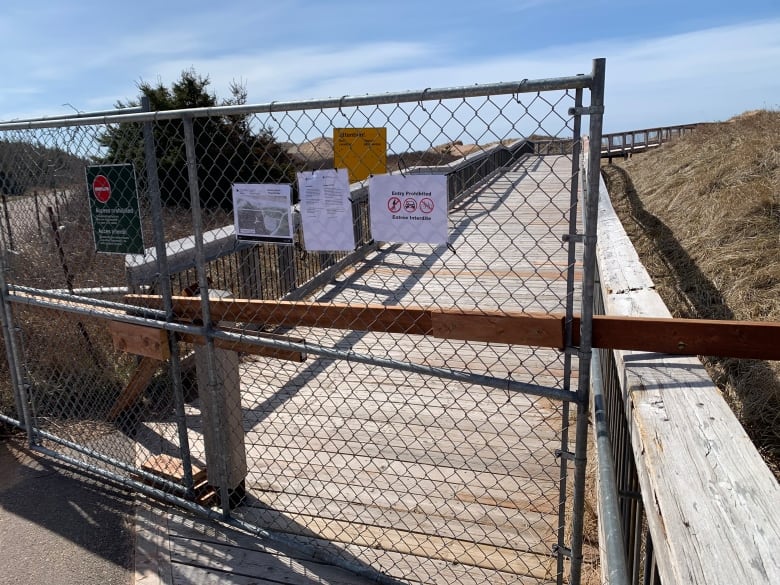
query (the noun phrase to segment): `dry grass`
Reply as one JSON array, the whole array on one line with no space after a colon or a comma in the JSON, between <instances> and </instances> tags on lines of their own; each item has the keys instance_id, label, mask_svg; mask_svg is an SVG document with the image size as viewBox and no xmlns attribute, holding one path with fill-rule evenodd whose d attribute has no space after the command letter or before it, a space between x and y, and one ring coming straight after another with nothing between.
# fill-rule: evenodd
<instances>
[{"instance_id":1,"label":"dry grass","mask_svg":"<svg viewBox=\"0 0 780 585\"><path fill-rule=\"evenodd\" d=\"M603 169L615 208L670 311L677 317L766 321L780 321L780 112L753 111L723 123L703 126L695 132L660 148ZM780 363L706 356L701 359L771 468L780 478Z\"/></svg>"}]
</instances>

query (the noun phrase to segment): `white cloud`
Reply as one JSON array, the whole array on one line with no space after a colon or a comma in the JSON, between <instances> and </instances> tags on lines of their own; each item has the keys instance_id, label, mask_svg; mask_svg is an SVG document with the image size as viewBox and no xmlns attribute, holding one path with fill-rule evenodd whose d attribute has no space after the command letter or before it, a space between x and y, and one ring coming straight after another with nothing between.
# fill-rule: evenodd
<instances>
[{"instance_id":1,"label":"white cloud","mask_svg":"<svg viewBox=\"0 0 780 585\"><path fill-rule=\"evenodd\" d=\"M756 22L647 39L606 39L528 51L519 43L515 52L491 56L463 54L459 46L430 42L376 42L322 41L323 36L294 36L294 48L284 49L278 39L285 31L276 29L280 10L249 10L245 21L235 21L237 15L193 14L173 27L158 23L153 30L117 34L106 47L85 43L75 33L67 52L41 44L41 51L21 51L6 62L9 69L3 88L4 117L8 117L10 103L20 110L24 103L18 98L21 93L30 97L28 109L40 109L32 97L43 94L53 107L68 101L80 108L111 108L116 100L135 97L137 80L172 82L190 66L212 79L214 92L223 97L234 79L245 81L251 102L263 102L331 97L552 77L590 72L591 57L607 57L606 123L613 131L638 126L725 118L751 108L776 105L780 89L780 20ZM220 23L209 36L202 35L205 20L216 18ZM519 6L524 6L556 0L528 0ZM322 23L323 31L332 30L329 23ZM234 30L225 25L234 19Z\"/></svg>"},{"instance_id":2,"label":"white cloud","mask_svg":"<svg viewBox=\"0 0 780 585\"><path fill-rule=\"evenodd\" d=\"M417 63L438 58L438 48L416 43L374 43L341 47L313 46L280 51L261 52L257 54L193 60L181 59L164 61L152 67L148 75L165 80L176 80L182 71L193 67L197 72L209 76L217 93L223 96L232 81L239 79L244 81L250 93L250 100L256 101L262 99L269 101L278 99L324 97L309 92L309 88L315 88L333 79L341 80L352 79L348 87L357 87L366 76L377 75L383 78L405 70L409 63Z\"/></svg>"}]
</instances>

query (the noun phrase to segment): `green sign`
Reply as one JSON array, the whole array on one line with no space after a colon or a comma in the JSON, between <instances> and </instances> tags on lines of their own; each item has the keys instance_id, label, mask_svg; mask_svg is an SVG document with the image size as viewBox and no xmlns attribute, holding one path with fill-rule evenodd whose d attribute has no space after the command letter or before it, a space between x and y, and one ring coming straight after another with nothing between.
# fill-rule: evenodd
<instances>
[{"instance_id":1,"label":"green sign","mask_svg":"<svg viewBox=\"0 0 780 585\"><path fill-rule=\"evenodd\" d=\"M117 164L115 165L98 165L86 167L86 175L94 239L97 252L124 254L144 254L144 249L139 204L133 164Z\"/></svg>"}]
</instances>

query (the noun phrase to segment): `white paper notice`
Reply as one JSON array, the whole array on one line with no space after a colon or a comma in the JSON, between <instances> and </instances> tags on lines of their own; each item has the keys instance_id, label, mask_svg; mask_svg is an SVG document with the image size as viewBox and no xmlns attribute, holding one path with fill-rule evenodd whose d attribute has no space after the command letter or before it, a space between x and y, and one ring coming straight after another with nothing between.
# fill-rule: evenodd
<instances>
[{"instance_id":1,"label":"white paper notice","mask_svg":"<svg viewBox=\"0 0 780 585\"><path fill-rule=\"evenodd\" d=\"M447 192L446 176L442 175L376 175L369 178L370 213L372 234L375 241L446 244L448 237Z\"/></svg>"},{"instance_id":2,"label":"white paper notice","mask_svg":"<svg viewBox=\"0 0 780 585\"><path fill-rule=\"evenodd\" d=\"M297 174L300 198L300 206L305 250L310 251L351 251L355 249L352 208L350 196L348 173L346 169L331 169Z\"/></svg>"},{"instance_id":3,"label":"white paper notice","mask_svg":"<svg viewBox=\"0 0 780 585\"><path fill-rule=\"evenodd\" d=\"M292 241L293 235L293 229L291 209L292 197L291 186L286 184L233 184L233 197L235 229L238 239L265 241Z\"/></svg>"}]
</instances>

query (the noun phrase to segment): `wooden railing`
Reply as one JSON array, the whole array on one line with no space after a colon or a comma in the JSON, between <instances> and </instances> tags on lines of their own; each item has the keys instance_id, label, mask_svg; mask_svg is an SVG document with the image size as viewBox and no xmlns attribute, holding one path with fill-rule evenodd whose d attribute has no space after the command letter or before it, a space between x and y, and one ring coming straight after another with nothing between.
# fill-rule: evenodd
<instances>
[{"instance_id":1,"label":"wooden railing","mask_svg":"<svg viewBox=\"0 0 780 585\"><path fill-rule=\"evenodd\" d=\"M203 239L204 257L212 288L228 291L235 298L300 300L332 279L334 275L362 258L376 248L370 229L368 210L368 186L362 183L356 183L350 186L357 249L353 252L319 253L305 253L298 244L252 243L237 241L233 225L206 232ZM534 152L534 144L526 140L518 140L508 145L499 144L471 154L445 165L432 167L412 167L403 171L410 174L444 174L447 178L448 197L450 206L487 178L526 154ZM194 236L189 236L166 244L166 252L173 290L175 294L198 281L196 268L197 262ZM155 249L148 248L145 255L127 255L126 260L127 285L130 292L149 291L159 277ZM301 242L300 222L296 221L296 242Z\"/></svg>"},{"instance_id":2,"label":"wooden railing","mask_svg":"<svg viewBox=\"0 0 780 585\"><path fill-rule=\"evenodd\" d=\"M618 156L625 156L659 146L682 135L693 132L699 124L682 125L636 130L606 134L602 134L601 149L601 158L610 158Z\"/></svg>"},{"instance_id":3,"label":"wooden railing","mask_svg":"<svg viewBox=\"0 0 780 585\"><path fill-rule=\"evenodd\" d=\"M780 486L697 358L617 349L599 351L603 392L617 484L620 514L631 583L730 585L736 583L771 583L780 580ZM596 294L596 310L608 315L651 317L671 317L610 204L608 193L602 182L599 197L599 217L597 255L600 276Z\"/></svg>"}]
</instances>

